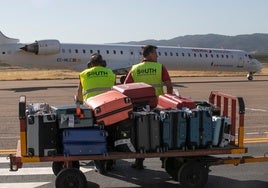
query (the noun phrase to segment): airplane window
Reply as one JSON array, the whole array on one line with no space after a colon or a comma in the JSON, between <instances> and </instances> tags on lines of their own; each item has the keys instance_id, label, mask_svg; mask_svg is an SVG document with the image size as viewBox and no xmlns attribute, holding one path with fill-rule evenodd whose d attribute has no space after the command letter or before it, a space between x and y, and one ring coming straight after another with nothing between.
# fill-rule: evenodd
<instances>
[{"instance_id":1,"label":"airplane window","mask_svg":"<svg viewBox=\"0 0 268 188\"><path fill-rule=\"evenodd\" d=\"M100 54L100 50L97 50L97 53Z\"/></svg>"},{"instance_id":2,"label":"airplane window","mask_svg":"<svg viewBox=\"0 0 268 188\"><path fill-rule=\"evenodd\" d=\"M133 55L134 54L131 50L130 54Z\"/></svg>"},{"instance_id":3,"label":"airplane window","mask_svg":"<svg viewBox=\"0 0 268 188\"><path fill-rule=\"evenodd\" d=\"M250 55L247 56L251 59L254 58Z\"/></svg>"},{"instance_id":4,"label":"airplane window","mask_svg":"<svg viewBox=\"0 0 268 188\"><path fill-rule=\"evenodd\" d=\"M75 49L75 53L78 53L78 51L79 50Z\"/></svg>"},{"instance_id":5,"label":"airplane window","mask_svg":"<svg viewBox=\"0 0 268 188\"><path fill-rule=\"evenodd\" d=\"M196 54L194 52L194 57L196 57Z\"/></svg>"},{"instance_id":6,"label":"airplane window","mask_svg":"<svg viewBox=\"0 0 268 188\"><path fill-rule=\"evenodd\" d=\"M139 52L139 55L142 55L142 52Z\"/></svg>"},{"instance_id":7,"label":"airplane window","mask_svg":"<svg viewBox=\"0 0 268 188\"><path fill-rule=\"evenodd\" d=\"M165 52L165 56L167 56L167 52Z\"/></svg>"},{"instance_id":8,"label":"airplane window","mask_svg":"<svg viewBox=\"0 0 268 188\"><path fill-rule=\"evenodd\" d=\"M202 56L201 52L200 54L199 54L201 58Z\"/></svg>"},{"instance_id":9,"label":"airplane window","mask_svg":"<svg viewBox=\"0 0 268 188\"><path fill-rule=\"evenodd\" d=\"M224 55L222 55L222 58L224 58Z\"/></svg>"},{"instance_id":10,"label":"airplane window","mask_svg":"<svg viewBox=\"0 0 268 188\"><path fill-rule=\"evenodd\" d=\"M113 53L116 54L116 50L113 50Z\"/></svg>"},{"instance_id":11,"label":"airplane window","mask_svg":"<svg viewBox=\"0 0 268 188\"><path fill-rule=\"evenodd\" d=\"M212 59L213 58L213 54L211 54Z\"/></svg>"},{"instance_id":12,"label":"airplane window","mask_svg":"<svg viewBox=\"0 0 268 188\"><path fill-rule=\"evenodd\" d=\"M219 57L218 53L217 55L216 55L218 59Z\"/></svg>"},{"instance_id":13,"label":"airplane window","mask_svg":"<svg viewBox=\"0 0 268 188\"><path fill-rule=\"evenodd\" d=\"M161 52L158 52L158 55L161 56Z\"/></svg>"},{"instance_id":14,"label":"airplane window","mask_svg":"<svg viewBox=\"0 0 268 188\"><path fill-rule=\"evenodd\" d=\"M123 51L122 50L120 51L121 55L123 55Z\"/></svg>"},{"instance_id":15,"label":"airplane window","mask_svg":"<svg viewBox=\"0 0 268 188\"><path fill-rule=\"evenodd\" d=\"M183 52L182 54L183 58L185 54Z\"/></svg>"},{"instance_id":16,"label":"airplane window","mask_svg":"<svg viewBox=\"0 0 268 188\"><path fill-rule=\"evenodd\" d=\"M84 48L83 51L84 55L86 52L86 50Z\"/></svg>"},{"instance_id":17,"label":"airplane window","mask_svg":"<svg viewBox=\"0 0 268 188\"><path fill-rule=\"evenodd\" d=\"M93 50L90 50L91 55L93 52Z\"/></svg>"},{"instance_id":18,"label":"airplane window","mask_svg":"<svg viewBox=\"0 0 268 188\"><path fill-rule=\"evenodd\" d=\"M176 52L176 56L179 56L178 52Z\"/></svg>"},{"instance_id":19,"label":"airplane window","mask_svg":"<svg viewBox=\"0 0 268 188\"><path fill-rule=\"evenodd\" d=\"M226 55L226 58L228 58L228 55Z\"/></svg>"},{"instance_id":20,"label":"airplane window","mask_svg":"<svg viewBox=\"0 0 268 188\"><path fill-rule=\"evenodd\" d=\"M173 54L174 53L170 52L170 56L173 56Z\"/></svg>"},{"instance_id":21,"label":"airplane window","mask_svg":"<svg viewBox=\"0 0 268 188\"><path fill-rule=\"evenodd\" d=\"M109 54L109 50L106 50L106 54Z\"/></svg>"},{"instance_id":22,"label":"airplane window","mask_svg":"<svg viewBox=\"0 0 268 188\"><path fill-rule=\"evenodd\" d=\"M5 54L5 52L2 52L2 54Z\"/></svg>"},{"instance_id":23,"label":"airplane window","mask_svg":"<svg viewBox=\"0 0 268 188\"><path fill-rule=\"evenodd\" d=\"M208 54L205 54L206 57L208 57Z\"/></svg>"},{"instance_id":24,"label":"airplane window","mask_svg":"<svg viewBox=\"0 0 268 188\"><path fill-rule=\"evenodd\" d=\"M190 55L192 54L188 53L188 57L192 56Z\"/></svg>"}]
</instances>

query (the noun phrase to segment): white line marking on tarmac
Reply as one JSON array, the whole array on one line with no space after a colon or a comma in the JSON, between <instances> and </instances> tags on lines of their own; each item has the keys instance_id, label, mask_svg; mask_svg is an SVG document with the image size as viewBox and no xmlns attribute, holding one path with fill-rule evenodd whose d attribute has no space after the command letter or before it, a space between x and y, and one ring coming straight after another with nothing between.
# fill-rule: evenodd
<instances>
[{"instance_id":1,"label":"white line marking on tarmac","mask_svg":"<svg viewBox=\"0 0 268 188\"><path fill-rule=\"evenodd\" d=\"M246 133L244 134L251 135L256 135L260 133L258 132L248 132L250 133Z\"/></svg>"},{"instance_id":2,"label":"white line marking on tarmac","mask_svg":"<svg viewBox=\"0 0 268 188\"><path fill-rule=\"evenodd\" d=\"M267 112L268 111L264 109L260 109L250 108L245 108L246 110L255 111L263 112Z\"/></svg>"},{"instance_id":3,"label":"white line marking on tarmac","mask_svg":"<svg viewBox=\"0 0 268 188\"><path fill-rule=\"evenodd\" d=\"M17 188L19 187L30 188L42 186L46 184L50 183L52 182L38 182L24 183L21 182L17 183L0 183L0 188Z\"/></svg>"},{"instance_id":4,"label":"white line marking on tarmac","mask_svg":"<svg viewBox=\"0 0 268 188\"><path fill-rule=\"evenodd\" d=\"M17 170L19 171L12 172L11 170L10 172L8 168L1 168L0 171L0 175L3 176L13 176L30 175L51 175L53 174L52 167L32 167L30 168L22 168ZM91 168L88 168L80 167L80 170L84 173L88 172L95 169Z\"/></svg>"}]
</instances>

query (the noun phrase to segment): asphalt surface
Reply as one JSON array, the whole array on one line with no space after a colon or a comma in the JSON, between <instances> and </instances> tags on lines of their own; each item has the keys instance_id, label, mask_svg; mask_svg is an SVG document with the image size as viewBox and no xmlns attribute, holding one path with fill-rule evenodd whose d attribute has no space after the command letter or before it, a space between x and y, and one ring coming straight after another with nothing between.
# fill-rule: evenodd
<instances>
[{"instance_id":1,"label":"asphalt surface","mask_svg":"<svg viewBox=\"0 0 268 188\"><path fill-rule=\"evenodd\" d=\"M245 139L253 139L268 138L268 101L268 76L255 76L253 81L247 81L245 77L180 77L172 78L175 88L178 89L181 95L186 97L190 97L194 100L208 100L211 91L219 91L233 95L243 97L246 106L245 123ZM1 121L0 130L0 150L11 149L15 149L19 135L18 102L20 95L26 95L28 103L45 102L51 105L62 105L73 104L73 97L76 93L76 89L78 80L34 80L32 81L0 81L0 117ZM130 163L134 160L119 160L116 169L106 176L101 175L91 170L85 174L88 181L88 187L167 187L177 187L177 182L172 181L165 171L161 168L159 159L145 159L146 169L142 172L129 168ZM228 186L229 188L236 187L251 188L268 187L268 162L264 163L256 163L241 165L237 167L229 165L216 166L212 168L206 188L213 187L223 188ZM56 179L52 174L48 176L24 176L20 176L20 180L9 178L7 179L0 175L1 182L5 182L30 181L45 181L52 182ZM268 143L256 143L254 144L249 144L251 155L262 155L268 151ZM54 183L49 183L40 187L53 187ZM48 162L48 166L52 165ZM33 164L38 166L41 164Z\"/></svg>"}]
</instances>

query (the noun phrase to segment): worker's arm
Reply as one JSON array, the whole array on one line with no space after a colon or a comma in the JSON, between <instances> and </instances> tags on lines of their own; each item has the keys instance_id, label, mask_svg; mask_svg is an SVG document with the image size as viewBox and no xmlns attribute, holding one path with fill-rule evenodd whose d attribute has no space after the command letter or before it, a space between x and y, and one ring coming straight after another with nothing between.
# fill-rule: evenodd
<instances>
[{"instance_id":1,"label":"worker's arm","mask_svg":"<svg viewBox=\"0 0 268 188\"><path fill-rule=\"evenodd\" d=\"M173 86L171 80L171 79L167 70L164 65L163 67L162 65L162 80L164 85L165 85L167 89L166 89L168 94L172 94L173 92Z\"/></svg>"},{"instance_id":2,"label":"worker's arm","mask_svg":"<svg viewBox=\"0 0 268 188\"><path fill-rule=\"evenodd\" d=\"M79 101L76 101L82 103L83 101L82 88L82 87L80 80L78 85L77 92L77 100Z\"/></svg>"},{"instance_id":3,"label":"worker's arm","mask_svg":"<svg viewBox=\"0 0 268 188\"><path fill-rule=\"evenodd\" d=\"M173 92L173 86L171 82L172 81L165 81L164 84L165 85L167 89L166 89L168 94L172 94Z\"/></svg>"}]
</instances>

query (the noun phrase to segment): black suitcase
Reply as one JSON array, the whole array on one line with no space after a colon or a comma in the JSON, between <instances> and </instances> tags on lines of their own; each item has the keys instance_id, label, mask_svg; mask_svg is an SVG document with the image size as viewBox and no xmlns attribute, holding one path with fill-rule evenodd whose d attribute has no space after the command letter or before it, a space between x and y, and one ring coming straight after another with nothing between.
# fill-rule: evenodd
<instances>
[{"instance_id":1,"label":"black suitcase","mask_svg":"<svg viewBox=\"0 0 268 188\"><path fill-rule=\"evenodd\" d=\"M40 156L38 157L47 156L53 156L59 153L60 143L60 139L58 133L59 133L58 128L56 121L56 115L53 113L49 114L40 114L28 115L27 120L27 152L29 156Z\"/></svg>"},{"instance_id":2,"label":"black suitcase","mask_svg":"<svg viewBox=\"0 0 268 188\"><path fill-rule=\"evenodd\" d=\"M161 149L160 136L160 119L158 114L154 112L148 112L142 111L140 112L134 112L134 114L136 125L136 150L140 152L155 151L160 152L162 148Z\"/></svg>"},{"instance_id":3,"label":"black suitcase","mask_svg":"<svg viewBox=\"0 0 268 188\"><path fill-rule=\"evenodd\" d=\"M135 126L135 119L134 118L126 120L125 120L118 123L112 125L104 127L108 134L107 141L108 151L130 152L136 152L135 148L136 144L136 138L135 133L136 135Z\"/></svg>"}]
</instances>

